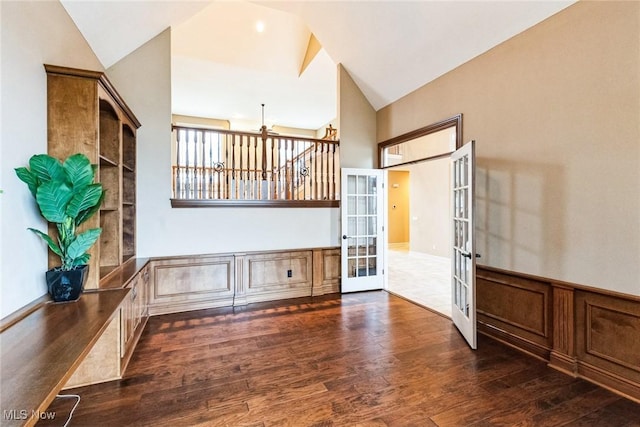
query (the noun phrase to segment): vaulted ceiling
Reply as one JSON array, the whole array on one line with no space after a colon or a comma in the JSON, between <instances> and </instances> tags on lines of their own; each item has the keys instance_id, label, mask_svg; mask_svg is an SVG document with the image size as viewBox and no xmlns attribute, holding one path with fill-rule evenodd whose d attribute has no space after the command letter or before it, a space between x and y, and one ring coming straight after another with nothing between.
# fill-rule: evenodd
<instances>
[{"instance_id":1,"label":"vaulted ceiling","mask_svg":"<svg viewBox=\"0 0 640 427\"><path fill-rule=\"evenodd\" d=\"M172 27L172 108L174 113L231 120L235 128L256 128L261 120L260 104L266 103L266 124L317 129L336 117L336 64L342 63L376 111L563 9L574 2L568 1L258 1L94 1L60 0L104 66L108 68L167 28ZM305 67L305 56L312 33L322 47Z\"/></svg>"}]
</instances>

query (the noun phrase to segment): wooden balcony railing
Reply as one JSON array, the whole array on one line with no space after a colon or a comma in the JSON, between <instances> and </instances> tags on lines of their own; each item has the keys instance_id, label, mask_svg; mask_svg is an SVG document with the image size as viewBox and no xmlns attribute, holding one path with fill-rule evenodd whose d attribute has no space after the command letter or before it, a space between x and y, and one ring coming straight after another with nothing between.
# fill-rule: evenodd
<instances>
[{"instance_id":1,"label":"wooden balcony railing","mask_svg":"<svg viewBox=\"0 0 640 427\"><path fill-rule=\"evenodd\" d=\"M174 164L172 170L173 197L172 207L233 206L285 206L308 207L338 206L340 184L339 141L285 136L269 133L264 125L260 133L255 133L174 126L175 138Z\"/></svg>"}]
</instances>

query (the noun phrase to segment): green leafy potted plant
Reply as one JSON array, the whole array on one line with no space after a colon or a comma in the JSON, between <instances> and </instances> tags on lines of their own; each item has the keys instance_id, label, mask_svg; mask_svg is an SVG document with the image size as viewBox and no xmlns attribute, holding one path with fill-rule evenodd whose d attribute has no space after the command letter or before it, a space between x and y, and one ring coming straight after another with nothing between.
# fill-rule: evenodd
<instances>
[{"instance_id":1,"label":"green leafy potted plant","mask_svg":"<svg viewBox=\"0 0 640 427\"><path fill-rule=\"evenodd\" d=\"M45 241L51 251L60 257L61 265L46 272L48 290L54 301L73 301L79 298L86 280L90 256L87 252L96 241L101 233L101 228L94 228L78 233L78 227L91 217L99 208L105 194L101 183L94 183L95 175L95 168L84 154L72 154L63 163L47 154L33 155L29 161L29 168L23 167L15 169L18 178L26 183L36 201L42 216L50 223L55 224L57 231L57 242L44 232L32 228L28 228Z\"/></svg>"}]
</instances>

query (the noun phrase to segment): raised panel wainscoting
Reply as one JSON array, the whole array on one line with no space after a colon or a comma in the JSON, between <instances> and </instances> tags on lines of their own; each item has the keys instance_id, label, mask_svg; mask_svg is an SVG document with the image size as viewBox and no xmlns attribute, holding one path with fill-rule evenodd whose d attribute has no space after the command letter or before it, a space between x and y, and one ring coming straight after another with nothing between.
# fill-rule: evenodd
<instances>
[{"instance_id":1,"label":"raised panel wainscoting","mask_svg":"<svg viewBox=\"0 0 640 427\"><path fill-rule=\"evenodd\" d=\"M617 293L484 266L477 266L478 331L548 362L549 366L573 376L586 379L640 403L640 297Z\"/></svg>"},{"instance_id":2,"label":"raised panel wainscoting","mask_svg":"<svg viewBox=\"0 0 640 427\"><path fill-rule=\"evenodd\" d=\"M221 256L206 256L152 259L150 263L150 272L151 290L149 311L151 315L163 314L175 312L217 307L233 305L234 298L235 266L233 255Z\"/></svg>"},{"instance_id":3,"label":"raised panel wainscoting","mask_svg":"<svg viewBox=\"0 0 640 427\"><path fill-rule=\"evenodd\" d=\"M245 305L251 303L340 292L340 248L315 248L283 251L268 251L202 255L178 257L155 258L150 261L150 301L149 310L151 315L163 314L208 308Z\"/></svg>"}]
</instances>

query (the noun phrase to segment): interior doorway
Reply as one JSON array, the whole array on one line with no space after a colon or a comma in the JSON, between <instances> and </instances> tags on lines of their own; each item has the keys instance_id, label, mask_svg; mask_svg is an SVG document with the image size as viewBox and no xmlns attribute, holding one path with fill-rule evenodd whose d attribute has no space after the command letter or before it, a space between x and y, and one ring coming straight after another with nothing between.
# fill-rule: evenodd
<instances>
[{"instance_id":1,"label":"interior doorway","mask_svg":"<svg viewBox=\"0 0 640 427\"><path fill-rule=\"evenodd\" d=\"M449 185L450 176L449 158L390 168L388 172L388 273L387 290L393 293L447 316L451 317L451 283L450 279L451 263L449 252L451 237L449 220L450 216Z\"/></svg>"},{"instance_id":2,"label":"interior doorway","mask_svg":"<svg viewBox=\"0 0 640 427\"><path fill-rule=\"evenodd\" d=\"M451 214L451 154L462 145L462 115L458 115L380 143L379 148L380 167L388 171L388 186L386 192L388 199L387 211L388 223L387 271L386 290L451 318L452 309L451 260L452 237Z\"/></svg>"}]
</instances>

